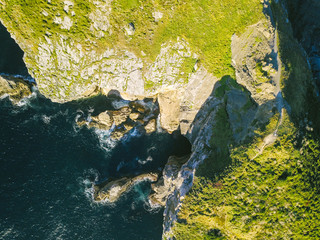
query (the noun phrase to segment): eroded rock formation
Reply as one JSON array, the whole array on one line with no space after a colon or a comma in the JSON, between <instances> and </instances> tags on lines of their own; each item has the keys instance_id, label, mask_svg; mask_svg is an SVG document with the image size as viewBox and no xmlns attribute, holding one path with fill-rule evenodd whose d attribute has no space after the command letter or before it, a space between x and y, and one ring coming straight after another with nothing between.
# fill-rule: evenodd
<instances>
[{"instance_id":1,"label":"eroded rock formation","mask_svg":"<svg viewBox=\"0 0 320 240\"><path fill-rule=\"evenodd\" d=\"M21 99L30 95L31 95L32 91L31 89L34 84L29 82L25 80L20 77L9 76L7 75L3 75L1 76L0 77L0 97L2 97L6 95L9 95L10 99L14 102L12 103L18 103Z\"/></svg>"},{"instance_id":2,"label":"eroded rock formation","mask_svg":"<svg viewBox=\"0 0 320 240\"><path fill-rule=\"evenodd\" d=\"M114 202L118 200L121 196L121 195L127 191L134 185L139 182L147 180L153 182L157 181L158 177L158 174L154 173L145 173L147 174L142 174L137 176L131 177L124 177L114 180L109 180L103 183L94 186L94 193L93 197L95 201L103 201Z\"/></svg>"}]
</instances>

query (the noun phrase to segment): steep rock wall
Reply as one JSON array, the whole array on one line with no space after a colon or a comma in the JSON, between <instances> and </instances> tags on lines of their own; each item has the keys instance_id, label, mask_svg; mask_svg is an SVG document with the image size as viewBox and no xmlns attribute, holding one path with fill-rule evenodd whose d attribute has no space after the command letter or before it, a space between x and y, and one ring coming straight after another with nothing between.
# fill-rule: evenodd
<instances>
[{"instance_id":1,"label":"steep rock wall","mask_svg":"<svg viewBox=\"0 0 320 240\"><path fill-rule=\"evenodd\" d=\"M182 4L173 0L167 1L156 0L127 2L122 0L104 1L85 1L81 0L71 1L44 1L26 2L19 0L6 0L0 2L0 19L24 52L24 58L30 74L36 79L39 91L53 101L64 102L92 95L99 88L104 94L116 89L127 98L134 99L140 96L154 96L160 93L160 104L162 126L171 132L180 127L182 133L186 133L198 110L211 93L213 85L221 76L234 74L229 60L231 53L229 46L230 38L234 32L242 31L246 26L256 22L261 18L261 1L248 1L247 7L238 0L234 0L227 4L212 2L203 5L193 1L186 1ZM198 12L202 12L201 19ZM173 109L167 111L168 107Z\"/></svg>"},{"instance_id":2,"label":"steep rock wall","mask_svg":"<svg viewBox=\"0 0 320 240\"><path fill-rule=\"evenodd\" d=\"M34 9L38 12L32 12L32 4L28 7L22 6L18 0L0 1L1 20L24 51L26 63L30 73L37 81L40 92L54 101L62 102L89 96L98 92L107 94L112 90L117 90L129 99L150 96L157 97L159 101L162 127L171 132L179 128L189 139L193 146L192 154L188 162L182 166L177 178L172 183L165 210L164 236L169 238L172 225L176 219L182 199L192 186L195 169L206 159L222 146L215 142L221 136L215 130L222 121L231 129L233 141L239 142L251 134L258 125L264 124L273 113L276 101L276 83L275 79L278 69L277 57L271 52L275 52L275 30L269 19L262 14L262 4L268 10L268 1L247 1L247 5L240 1L231 1L227 4L213 2L205 6L192 1L186 1L185 5L170 4L162 6L155 4L156 8L151 11L151 18L144 23L150 32L141 32L138 23L129 19L124 22L118 19L124 16L118 13L122 1L61 1L41 3ZM192 30L190 34L183 22L176 21L186 28L173 29L178 33L166 38L166 32L160 31L167 27L171 28L171 19L185 11L184 6L192 6L187 25ZM133 7L138 14L150 13L147 5ZM149 48L144 48L143 43L158 50L151 54ZM209 9L199 19L199 12L203 11L204 7ZM139 36L145 38L147 42L139 42ZM35 22L34 16L39 20Z\"/></svg>"},{"instance_id":3,"label":"steep rock wall","mask_svg":"<svg viewBox=\"0 0 320 240\"><path fill-rule=\"evenodd\" d=\"M223 158L218 159L216 153L222 151L223 146L225 147L231 144L238 144L247 138L254 136L254 131L261 126L265 125L274 115L279 107L279 103L282 99L280 88L281 62L278 56L277 43L277 36L269 2L265 2L264 10L266 17L263 21L248 27L244 33L240 36L234 35L232 38L232 62L236 72L236 82L230 77L226 77L216 83L214 88L210 96L202 106L186 135L192 144L192 154L188 162L181 167L178 177L174 176L174 184L168 197L164 214L164 239L174 239L175 234L172 228L178 219L178 214L182 206L184 198L192 186L196 171L204 161L211 161L213 166L210 170L212 171L222 165L221 171L229 163L223 163ZM218 132L222 125L228 126L225 132ZM219 142L225 137L226 141ZM279 110L281 111L283 105L281 105Z\"/></svg>"}]
</instances>

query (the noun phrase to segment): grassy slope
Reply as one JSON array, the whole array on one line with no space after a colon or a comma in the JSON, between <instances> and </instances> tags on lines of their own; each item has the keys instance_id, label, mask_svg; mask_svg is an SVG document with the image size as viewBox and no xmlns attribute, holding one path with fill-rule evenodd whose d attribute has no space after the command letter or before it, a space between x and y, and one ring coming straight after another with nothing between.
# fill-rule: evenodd
<instances>
[{"instance_id":1,"label":"grassy slope","mask_svg":"<svg viewBox=\"0 0 320 240\"><path fill-rule=\"evenodd\" d=\"M192 190L184 201L184 206L179 214L180 222L176 224L174 231L177 239L230 239L307 239L319 237L320 208L317 203L318 199L313 173L315 167L319 175L320 166L319 162L320 145L312 139L300 149L297 145L296 136L297 131L287 115L284 122L280 127L278 140L271 146L267 147L261 155L253 160L249 160L257 153L257 146L261 140L260 136L254 139L254 143L249 144L232 149L231 153L232 165L217 181L209 178L198 176ZM275 118L269 125L270 130L276 121ZM314 160L319 161L307 167Z\"/></svg>"},{"instance_id":2,"label":"grassy slope","mask_svg":"<svg viewBox=\"0 0 320 240\"><path fill-rule=\"evenodd\" d=\"M76 0L73 9L77 15L71 17L75 25L69 31L61 29L59 25L53 23L54 17L59 15L63 17L68 15L63 11L63 0L49 2L40 0L6 0L5 6L0 6L2 18L10 30L23 39L33 48L33 54L37 54L37 44L43 40L45 33L54 35L60 33L77 41L83 43L87 40L95 42L94 46L98 50L115 44L133 51L142 58L141 50L146 54L144 58L148 61L153 61L159 53L162 44L167 41L178 37L182 37L189 42L195 52L199 54L200 60L208 70L218 77L234 74L231 64L231 53L230 46L232 34L242 32L246 26L253 24L263 17L262 12L262 5L259 0L214 0L186 0L182 1L174 0L151 0L147 1L137 0L112 0L112 13L110 17L113 34L97 39L89 30L91 24L87 14L95 8L90 1L82 0ZM134 23L136 30L134 36L126 36L124 28L130 23ZM163 13L163 17L159 22L155 21L152 14L155 10ZM41 14L44 9L49 15L47 16Z\"/></svg>"},{"instance_id":3,"label":"grassy slope","mask_svg":"<svg viewBox=\"0 0 320 240\"><path fill-rule=\"evenodd\" d=\"M252 160L257 152L257 146L261 145L263 137L268 135L276 127L277 115L272 118L266 129L256 132L256 136L249 143L234 147L227 145L229 153L215 158L207 159L202 168L208 171L208 167L213 166L215 161L222 162L228 160L231 164L229 169L214 174L219 177L211 178L206 172L198 171L194 186L184 201L184 204L179 215L180 219L174 228L175 239L320 239L320 208L318 204L320 196L320 143L319 139L320 127L319 118L320 111L319 104L314 97L310 71L305 58L291 32L290 27L286 22L285 13L281 7L273 2L272 7L276 19L279 35L279 50L283 66L282 83L283 95L291 107L290 117L286 112L285 119L278 132L279 136L275 143L264 150L263 154ZM312 132L305 131L305 125L300 122L307 118L313 128ZM223 128L220 135L224 136L227 129Z\"/></svg>"}]
</instances>

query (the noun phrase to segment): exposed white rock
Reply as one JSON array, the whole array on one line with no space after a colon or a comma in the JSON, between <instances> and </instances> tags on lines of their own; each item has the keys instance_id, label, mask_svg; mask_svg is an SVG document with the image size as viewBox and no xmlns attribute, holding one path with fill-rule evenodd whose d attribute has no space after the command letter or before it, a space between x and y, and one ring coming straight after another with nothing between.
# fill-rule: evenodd
<instances>
[{"instance_id":1,"label":"exposed white rock","mask_svg":"<svg viewBox=\"0 0 320 240\"><path fill-rule=\"evenodd\" d=\"M70 13L69 12L70 7L73 7L74 6L74 2L67 0L65 1L64 2L64 10L66 13Z\"/></svg>"},{"instance_id":2,"label":"exposed white rock","mask_svg":"<svg viewBox=\"0 0 320 240\"><path fill-rule=\"evenodd\" d=\"M63 19L62 23L61 28L64 29L70 30L71 26L72 28L73 22L68 16L65 16Z\"/></svg>"},{"instance_id":3,"label":"exposed white rock","mask_svg":"<svg viewBox=\"0 0 320 240\"><path fill-rule=\"evenodd\" d=\"M169 86L177 89L185 84L183 79L182 79L180 74L183 63L188 57L195 57L191 52L190 48L187 42L182 39L178 38L176 42L170 42L163 44L160 53L153 64L148 68L148 72L146 73L145 78L153 82L155 86L160 85L165 87Z\"/></svg>"},{"instance_id":4,"label":"exposed white rock","mask_svg":"<svg viewBox=\"0 0 320 240\"><path fill-rule=\"evenodd\" d=\"M199 110L207 99L208 99L211 94L216 83L219 79L214 76L208 72L204 67L201 67L193 73L191 75L180 105L180 115L179 113L180 129L182 134L186 134L190 126Z\"/></svg>"},{"instance_id":5,"label":"exposed white rock","mask_svg":"<svg viewBox=\"0 0 320 240\"><path fill-rule=\"evenodd\" d=\"M49 15L47 11L43 10L42 13L43 15L47 17Z\"/></svg>"},{"instance_id":6,"label":"exposed white rock","mask_svg":"<svg viewBox=\"0 0 320 240\"><path fill-rule=\"evenodd\" d=\"M61 27L60 25L61 29L65 29L70 30L71 26L72 28L73 22L68 16L64 16L64 18L56 16L53 21L54 21L55 24L61 25Z\"/></svg>"},{"instance_id":7,"label":"exposed white rock","mask_svg":"<svg viewBox=\"0 0 320 240\"><path fill-rule=\"evenodd\" d=\"M157 12L153 12L152 15L154 18L157 23L160 19L164 18L163 17L163 13L159 11L155 11Z\"/></svg>"},{"instance_id":8,"label":"exposed white rock","mask_svg":"<svg viewBox=\"0 0 320 240\"><path fill-rule=\"evenodd\" d=\"M93 4L97 6L96 7L89 15L89 19L91 20L91 24L90 31L94 32L97 37L99 38L103 37L108 30L112 31L111 30L110 27L111 27L109 18L112 10L111 5L112 0L108 0L106 1L93 1Z\"/></svg>"},{"instance_id":9,"label":"exposed white rock","mask_svg":"<svg viewBox=\"0 0 320 240\"><path fill-rule=\"evenodd\" d=\"M59 25L62 24L62 18L57 16L56 15L53 21L54 23Z\"/></svg>"},{"instance_id":10,"label":"exposed white rock","mask_svg":"<svg viewBox=\"0 0 320 240\"><path fill-rule=\"evenodd\" d=\"M131 24L129 24L123 28L125 29L127 35L132 36L134 34L135 30L134 26Z\"/></svg>"}]
</instances>

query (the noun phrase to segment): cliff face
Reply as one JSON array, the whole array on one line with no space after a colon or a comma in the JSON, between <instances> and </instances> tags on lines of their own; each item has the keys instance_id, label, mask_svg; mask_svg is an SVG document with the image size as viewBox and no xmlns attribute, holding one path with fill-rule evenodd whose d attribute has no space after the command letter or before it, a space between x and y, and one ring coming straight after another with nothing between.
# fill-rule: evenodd
<instances>
[{"instance_id":1,"label":"cliff face","mask_svg":"<svg viewBox=\"0 0 320 240\"><path fill-rule=\"evenodd\" d=\"M313 72L313 76L319 88L320 84L320 18L319 14L320 8L320 2L315 0L301 1L295 0L293 1L288 1L288 14L290 21L292 24L294 36L299 40L309 57L309 59Z\"/></svg>"},{"instance_id":2,"label":"cliff face","mask_svg":"<svg viewBox=\"0 0 320 240\"><path fill-rule=\"evenodd\" d=\"M152 96L158 94L163 127L171 132L180 126L182 133L186 132L199 109L210 94L214 84L221 76L234 74L230 62L231 52L230 45L231 37L234 32L241 32L246 26L257 22L262 16L260 1L248 1L246 8L242 1L234 0L227 3L210 2L199 4L193 1L186 1L182 4L172 0L134 1L115 0L111 1L46 1L26 2L19 0L0 1L1 20L25 54L24 59L31 75L36 79L39 91L53 101L64 102L90 95L98 88L103 93L107 93L111 90L117 90L130 99L140 96Z\"/></svg>"},{"instance_id":3,"label":"cliff face","mask_svg":"<svg viewBox=\"0 0 320 240\"><path fill-rule=\"evenodd\" d=\"M227 87L223 94L219 95L219 88L215 88L214 93L207 101L202 110L206 113L196 118L191 128L195 134L187 135L193 144L193 157L182 167L181 176L184 180L172 197L168 197L166 212L165 238L170 239L285 239L316 238L320 235L314 222L319 222L318 208L307 209L304 204L314 204L318 201L319 190L315 185L319 176L319 166L316 162L319 155L319 124L317 124L319 103L316 99L317 93L306 54L294 37L288 16L287 8L291 3L283 1L270 1L271 5L266 5L265 12L268 21L251 26L240 37L234 36L232 40L233 65L236 71L236 81L250 91L252 107L241 108L241 99L245 99L244 92L236 94L234 85ZM239 121L247 139L241 139L235 130ZM240 121L245 118L246 124ZM267 120L267 124L263 123L263 119ZM217 94L223 99L216 98ZM206 108L210 103L212 107Z\"/></svg>"},{"instance_id":4,"label":"cliff face","mask_svg":"<svg viewBox=\"0 0 320 240\"><path fill-rule=\"evenodd\" d=\"M259 217L240 216L244 225L235 224L238 215L232 215L238 208L224 196L243 198L244 192L233 195L224 191L223 185L234 181L229 188L263 178L261 173L254 172L244 180L238 170L256 169L256 165L265 166L269 172L272 164L264 159L283 158L266 155L265 150L282 144L282 137L294 138L296 129L287 117L287 112L298 121L304 118L304 107L308 102L306 96L312 84L310 71L305 55L293 36L284 1L237 0L221 1L184 1L180 3L174 0L128 1L121 0L105 1L43 1L27 2L20 0L0 0L0 19L25 53L24 58L30 74L35 78L40 92L54 101L63 102L100 93L107 95L115 90L119 91L123 98L133 100L151 96L159 102L161 126L169 132L179 129L192 143L192 153L185 163L177 164L173 157L164 170L163 179L154 185L155 192L151 199L165 205L164 220L164 238L191 239L203 239L207 237L236 237L247 239L255 239L265 232L264 217L260 222ZM256 226L264 230L253 232L243 227L248 223L255 223L257 217L259 221ZM192 199L208 200L204 209L198 210ZM286 157L291 152L297 153L291 141L284 148ZM262 181L261 190L266 184L272 191L280 186ZM220 197L211 203L209 194ZM201 187L202 181L210 188L210 192ZM289 168L288 161L284 161L283 165ZM270 173L270 178L280 177ZM187 195L194 183L193 191ZM255 201L263 201L258 197Z\"/></svg>"}]
</instances>

